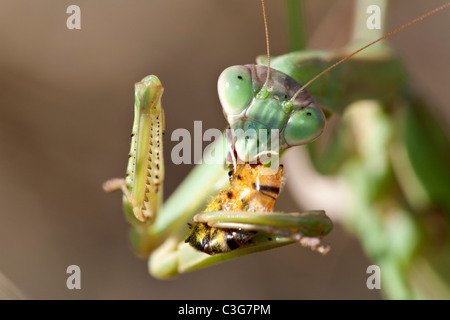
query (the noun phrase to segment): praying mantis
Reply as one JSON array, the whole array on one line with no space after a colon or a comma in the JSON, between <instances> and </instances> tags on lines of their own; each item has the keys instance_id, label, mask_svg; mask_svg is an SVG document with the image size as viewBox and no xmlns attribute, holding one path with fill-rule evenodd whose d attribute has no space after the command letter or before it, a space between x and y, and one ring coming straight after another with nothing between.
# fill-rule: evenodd
<instances>
[{"instance_id":1,"label":"praying mantis","mask_svg":"<svg viewBox=\"0 0 450 320\"><path fill-rule=\"evenodd\" d=\"M194 216L194 222L202 222L221 230L227 229L236 230L247 229L251 231L264 231L251 236L251 246L240 248L235 252L221 251L219 255L212 256L205 254L206 250L200 252L185 244L187 225L178 223L179 227L150 255L150 271L154 276L162 278L171 276L175 273L182 272L229 258L295 242L296 241L324 253L328 249L320 244L319 237L327 234L332 228L331 220L321 211L312 211L299 214L256 212L255 206L259 204L262 209L268 205L261 204L262 199L251 199L255 203L250 203L246 208L236 212L210 212ZM122 189L124 196L124 208L130 222L134 224L136 231L142 233L137 235L141 252L152 251L154 244L163 239L158 231L167 232L167 227L160 229L159 222L164 213L157 213L161 194L160 190L163 172L161 140L164 123L164 115L161 106L162 86L157 76L149 76L136 84L135 97L135 122L133 126L131 149L126 179L113 179L106 182L103 188L107 191ZM324 120L322 112L309 96L304 95L292 103L291 117L306 117L317 124L311 126L307 121L303 131L294 130L289 127L290 120L286 120L288 142L292 144L301 144L312 139L322 131ZM238 173L231 170L228 174L238 180L245 180L249 175L252 183L242 186L244 194L250 192L254 183L253 193L266 194L264 188L276 188L262 183L264 175L277 177L277 189L281 188L281 176L260 164L257 170L242 170ZM224 71L219 80L219 89L230 87L234 89L236 85L220 86L224 83L248 81L248 86L252 85L249 75L245 70L237 70L233 67ZM233 100L236 93L233 89L230 96L230 92L222 92L223 100ZM219 161L213 168L220 173L217 166L225 168L224 163ZM272 89L271 95L279 96L280 92ZM256 93L250 90L251 99L255 99ZM261 71L266 71L266 67L257 67ZM256 107L261 106L261 101L256 101ZM235 188L226 193L237 192ZM305 104L305 106L294 106L294 104ZM146 237L147 232L155 234ZM235 201L243 201L243 196ZM248 108L247 102L242 108ZM264 96L263 101L269 99ZM256 92L261 92L259 87ZM206 175L206 180L211 177ZM273 86L272 81L268 81Z\"/></svg>"},{"instance_id":2,"label":"praying mantis","mask_svg":"<svg viewBox=\"0 0 450 320\"><path fill-rule=\"evenodd\" d=\"M203 164L198 166L156 214L157 208L162 196L161 192L136 188L132 188L131 193L127 186L133 185L132 180L125 183L115 180L108 182L106 189L122 189L125 195L124 205L128 220L133 226L133 242L136 249L143 254L150 253L149 268L152 275L161 278L165 278L239 256L295 242L292 238L274 234L262 232L253 239L254 244L229 253L210 255L197 251L184 242L188 229L187 224L196 213L201 212L207 198L223 189L226 184L228 169L221 164ZM328 65L340 59L338 55L327 53L312 52L304 56L294 55L273 59L272 67L285 73L303 83ZM134 138L141 132L160 129L151 140L156 143L158 134L162 134L163 120L161 105L162 86L157 78L146 78L136 85L136 108L153 110L160 115L160 126L152 126L147 119L139 120L141 116L136 115L133 127ZM321 211L293 217L303 228L312 223L311 237L322 236L330 231L331 221ZM311 85L311 91L319 103L326 106L335 113L343 112L339 108L348 102L341 103L337 97L326 93L324 87L329 85L330 78L322 78ZM290 215L272 213L263 217L262 225L269 226L281 221ZM162 159L149 161L154 165L158 164L161 168L154 172L159 177L153 176L153 187L160 187L162 176ZM220 216L220 212L213 212L205 220L218 219L226 222L227 216ZM136 154L131 153L131 158L139 158L141 152L145 156L148 152L141 146L136 146ZM255 224L260 217L248 215L244 217L244 224ZM214 151L226 150L226 137L215 142L218 146ZM147 178L142 173L138 173L137 167L134 167L135 180ZM253 93L249 88L245 93L255 96L262 90L260 85ZM232 113L232 108L223 107L227 116ZM144 210L137 208L147 202L151 207L146 205ZM266 64L265 58L259 58L259 64ZM190 203L188 207L181 207L178 203ZM320 132L320 120L318 126L312 130ZM350 101L355 98L350 95L345 98ZM188 191L196 189L197 193L193 195ZM292 227L295 222L289 221L287 226ZM202 220L207 215L201 215L196 218ZM133 172L133 165L129 165L129 172ZM371 87L373 91L385 89ZM143 101L150 101L150 105L144 105ZM323 226L316 226L317 222L323 222ZM233 122L229 116L228 120L231 126ZM227 155L222 153L221 158L225 159ZM372 92L368 91L367 96L371 96ZM310 138L301 141L310 142ZM132 142L132 150L136 141ZM310 69L305 73L305 67ZM157 119L156 114L151 119ZM237 223L234 219L230 223Z\"/></svg>"}]
</instances>

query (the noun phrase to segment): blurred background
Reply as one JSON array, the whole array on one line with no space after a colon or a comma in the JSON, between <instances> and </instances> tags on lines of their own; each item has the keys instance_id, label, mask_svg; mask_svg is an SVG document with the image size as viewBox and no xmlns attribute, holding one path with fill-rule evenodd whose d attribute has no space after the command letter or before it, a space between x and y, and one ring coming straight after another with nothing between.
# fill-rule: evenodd
<instances>
[{"instance_id":1,"label":"blurred background","mask_svg":"<svg viewBox=\"0 0 450 320\"><path fill-rule=\"evenodd\" d=\"M39 299L371 299L381 299L380 291L366 288L366 268L373 263L364 254L357 239L336 222L334 230L325 240L333 246L331 252L324 256L298 246L290 246L237 259L167 281L155 280L148 275L147 262L133 255L128 237L128 226L123 217L120 194L105 194L100 186L108 178L125 175L133 117L134 83L149 74L157 74L165 88L163 99L166 117L165 145L168 154L175 144L169 140L173 130L183 128L193 131L194 120L202 120L204 129L226 127L217 96L216 83L220 72L230 65L254 63L256 56L266 52L262 14L259 0L239 1L183 0L161 1L140 0L50 1L0 0L0 202L0 286L5 296ZM393 37L389 42L396 48L411 74L411 80L419 92L429 99L443 127L448 130L450 123L449 93L448 89L450 49L448 38L448 12L443 12ZM338 48L346 43L353 14L353 0L305 1L307 29L313 48ZM287 52L285 2L270 0L266 1L272 54L276 56ZM389 8L388 31L440 5L445 1L396 0ZM166 156L165 196L169 196L193 167L186 165L174 166ZM81 7L81 30L68 30L66 9L71 3ZM73 264L81 267L81 290L68 290L66 268ZM299 210L295 201L286 189L277 201L276 209L288 212Z\"/></svg>"}]
</instances>

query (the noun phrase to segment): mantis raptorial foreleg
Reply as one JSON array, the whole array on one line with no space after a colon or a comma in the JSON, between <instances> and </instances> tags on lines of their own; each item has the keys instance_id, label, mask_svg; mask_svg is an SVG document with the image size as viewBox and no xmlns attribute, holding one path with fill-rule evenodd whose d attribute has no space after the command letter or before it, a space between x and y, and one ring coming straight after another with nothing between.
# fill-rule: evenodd
<instances>
[{"instance_id":1,"label":"mantis raptorial foreleg","mask_svg":"<svg viewBox=\"0 0 450 320\"><path fill-rule=\"evenodd\" d=\"M132 138L126 177L125 179L112 179L104 183L103 189L108 192L120 189L124 195L124 201L128 201L131 205L134 214L138 220L143 221L149 219L154 221L159 206L162 202L162 190L161 185L164 177L162 138L164 127L164 114L161 104L161 97L163 92L163 88L159 79L155 76L147 76L142 81L135 84L135 116L132 134Z\"/></svg>"},{"instance_id":2,"label":"mantis raptorial foreleg","mask_svg":"<svg viewBox=\"0 0 450 320\"><path fill-rule=\"evenodd\" d=\"M228 211L207 212L199 214L193 217L193 221L199 223L206 223L209 227L214 228L237 230L244 230L262 232L272 235L290 239L325 254L329 248L320 244L320 238L324 236L330 232L332 228L332 223L323 210L298 213L260 212L237 211L227 212Z\"/></svg>"}]
</instances>

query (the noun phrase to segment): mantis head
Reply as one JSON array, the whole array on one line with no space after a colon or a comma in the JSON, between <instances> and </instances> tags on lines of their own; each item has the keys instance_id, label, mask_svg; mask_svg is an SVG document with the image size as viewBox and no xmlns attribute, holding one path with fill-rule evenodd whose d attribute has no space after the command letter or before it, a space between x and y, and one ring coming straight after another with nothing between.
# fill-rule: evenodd
<instances>
[{"instance_id":1,"label":"mantis head","mask_svg":"<svg viewBox=\"0 0 450 320\"><path fill-rule=\"evenodd\" d=\"M239 65L226 68L220 76L218 82L218 91L224 114L232 130L235 150L240 160L247 162L255 161L260 154L265 153L278 154L280 150L294 146L306 144L317 138L323 130L325 125L325 119L324 114L311 95L305 89L293 99L294 94L303 86L292 78L285 74L274 69L270 69L270 75L266 66L252 65ZM274 138L271 134L273 129L278 133ZM274 146L278 146L278 150L274 150ZM271 152L266 150L270 147ZM264 130L262 134L260 130Z\"/></svg>"}]
</instances>

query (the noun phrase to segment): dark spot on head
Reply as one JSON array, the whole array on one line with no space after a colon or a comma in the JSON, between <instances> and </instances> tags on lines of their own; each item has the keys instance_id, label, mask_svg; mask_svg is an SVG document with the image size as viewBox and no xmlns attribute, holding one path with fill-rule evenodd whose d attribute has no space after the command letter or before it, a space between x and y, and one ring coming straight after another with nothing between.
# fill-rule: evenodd
<instances>
[{"instance_id":1,"label":"dark spot on head","mask_svg":"<svg viewBox=\"0 0 450 320\"><path fill-rule=\"evenodd\" d=\"M307 116L311 116L313 114L311 112L307 112L306 114Z\"/></svg>"},{"instance_id":2,"label":"dark spot on head","mask_svg":"<svg viewBox=\"0 0 450 320\"><path fill-rule=\"evenodd\" d=\"M232 198L233 194L233 192L231 191L229 191L227 192L227 196L230 200Z\"/></svg>"},{"instance_id":3,"label":"dark spot on head","mask_svg":"<svg viewBox=\"0 0 450 320\"><path fill-rule=\"evenodd\" d=\"M270 237L269 236L268 241L272 241L272 238Z\"/></svg>"},{"instance_id":4,"label":"dark spot on head","mask_svg":"<svg viewBox=\"0 0 450 320\"><path fill-rule=\"evenodd\" d=\"M242 80L244 78L240 75L239 74L237 78L240 80Z\"/></svg>"},{"instance_id":5,"label":"dark spot on head","mask_svg":"<svg viewBox=\"0 0 450 320\"><path fill-rule=\"evenodd\" d=\"M237 175L237 179L240 180L242 180L242 176L241 175Z\"/></svg>"},{"instance_id":6,"label":"dark spot on head","mask_svg":"<svg viewBox=\"0 0 450 320\"><path fill-rule=\"evenodd\" d=\"M287 93L284 97L286 100L288 97Z\"/></svg>"}]
</instances>

